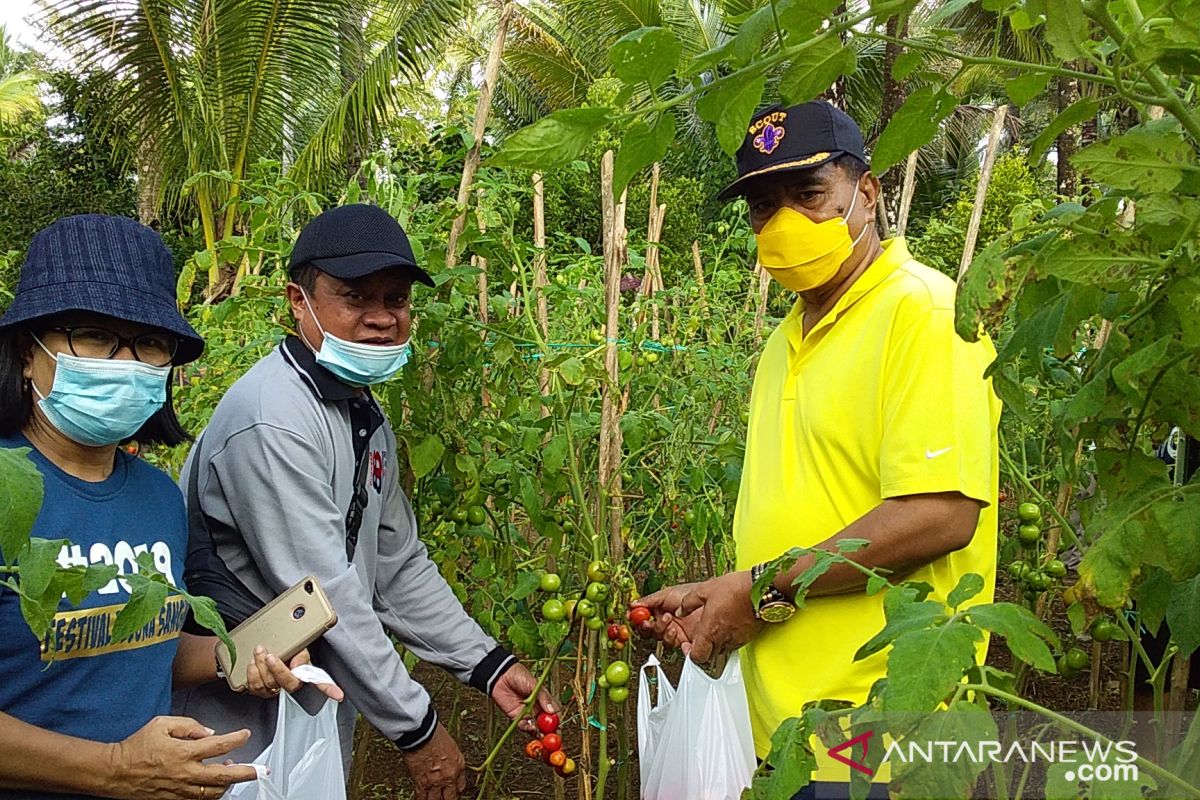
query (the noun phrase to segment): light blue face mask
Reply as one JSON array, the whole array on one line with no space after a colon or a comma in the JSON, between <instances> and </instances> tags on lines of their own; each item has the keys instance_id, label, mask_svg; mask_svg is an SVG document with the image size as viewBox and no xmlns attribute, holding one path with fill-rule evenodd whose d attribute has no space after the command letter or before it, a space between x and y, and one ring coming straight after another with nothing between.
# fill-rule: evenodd
<instances>
[{"instance_id":1,"label":"light blue face mask","mask_svg":"<svg viewBox=\"0 0 1200 800\"><path fill-rule=\"evenodd\" d=\"M316 361L345 383L355 386L373 385L384 382L399 372L409 360L411 341L396 345L370 345L343 340L325 331L312 308L306 293L302 290L305 302L314 321L323 335L323 342L315 357ZM301 329L300 334L309 348L313 349Z\"/></svg>"},{"instance_id":2,"label":"light blue face mask","mask_svg":"<svg viewBox=\"0 0 1200 800\"><path fill-rule=\"evenodd\" d=\"M85 358L64 353L54 354L35 336L35 340L57 364L52 389L49 395L43 395L36 385L31 386L39 398L38 406L49 422L71 440L89 446L113 445L131 436L166 402L166 382L170 372L170 366L157 367L134 360Z\"/></svg>"}]
</instances>

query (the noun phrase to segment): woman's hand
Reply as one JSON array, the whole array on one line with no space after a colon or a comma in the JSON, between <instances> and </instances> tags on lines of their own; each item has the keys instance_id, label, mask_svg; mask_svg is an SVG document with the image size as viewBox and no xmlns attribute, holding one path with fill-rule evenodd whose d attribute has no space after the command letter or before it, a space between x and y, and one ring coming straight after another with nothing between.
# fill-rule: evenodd
<instances>
[{"instance_id":1,"label":"woman's hand","mask_svg":"<svg viewBox=\"0 0 1200 800\"><path fill-rule=\"evenodd\" d=\"M266 649L260 645L254 649L254 658L247 667L247 691L255 696L266 699L274 698L282 689L292 694L305 685L291 670L299 666L311 663L307 649L301 651L286 665L275 655L267 653ZM344 699L344 692L334 683L313 684L330 698L339 702Z\"/></svg>"}]
</instances>

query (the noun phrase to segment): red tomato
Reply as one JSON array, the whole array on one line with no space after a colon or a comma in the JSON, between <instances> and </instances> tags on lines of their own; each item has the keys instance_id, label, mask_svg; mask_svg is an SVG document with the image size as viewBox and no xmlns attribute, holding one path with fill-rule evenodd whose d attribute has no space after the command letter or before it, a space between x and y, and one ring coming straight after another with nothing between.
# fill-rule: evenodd
<instances>
[{"instance_id":1,"label":"red tomato","mask_svg":"<svg viewBox=\"0 0 1200 800\"><path fill-rule=\"evenodd\" d=\"M538 740L530 740L525 747L525 752L528 757L535 759L539 759L542 757L544 750L542 743Z\"/></svg>"},{"instance_id":2,"label":"red tomato","mask_svg":"<svg viewBox=\"0 0 1200 800\"><path fill-rule=\"evenodd\" d=\"M555 733L550 733L543 736L541 740L541 745L546 752L553 752L561 750L562 746L562 741L560 736Z\"/></svg>"},{"instance_id":3,"label":"red tomato","mask_svg":"<svg viewBox=\"0 0 1200 800\"><path fill-rule=\"evenodd\" d=\"M636 627L640 626L651 619L652 615L649 609L644 606L634 606L630 611L629 616L631 623Z\"/></svg>"},{"instance_id":4,"label":"red tomato","mask_svg":"<svg viewBox=\"0 0 1200 800\"><path fill-rule=\"evenodd\" d=\"M607 631L607 635L610 640L615 641L620 639L620 626L614 623L608 626Z\"/></svg>"},{"instance_id":5,"label":"red tomato","mask_svg":"<svg viewBox=\"0 0 1200 800\"><path fill-rule=\"evenodd\" d=\"M630 628L626 625L623 624L619 626L618 637L621 642L628 642L631 637Z\"/></svg>"},{"instance_id":6,"label":"red tomato","mask_svg":"<svg viewBox=\"0 0 1200 800\"><path fill-rule=\"evenodd\" d=\"M542 712L537 715L536 723L539 731L543 734L550 734L555 733L559 725L560 720L557 714Z\"/></svg>"}]
</instances>

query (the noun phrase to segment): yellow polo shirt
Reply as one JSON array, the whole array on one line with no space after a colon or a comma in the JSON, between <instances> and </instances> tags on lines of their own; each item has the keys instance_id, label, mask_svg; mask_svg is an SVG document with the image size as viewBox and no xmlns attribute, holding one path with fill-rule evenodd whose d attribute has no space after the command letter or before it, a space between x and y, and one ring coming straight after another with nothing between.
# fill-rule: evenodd
<instances>
[{"instance_id":1,"label":"yellow polo shirt","mask_svg":"<svg viewBox=\"0 0 1200 800\"><path fill-rule=\"evenodd\" d=\"M803 300L799 301L765 345L754 381L744 465L734 523L739 570L776 557L792 546L813 546L829 538L891 497L953 490L986 503L971 543L910 575L935 587L934 598L943 600L965 572L982 574L986 587L972 602L990 602L994 593L997 552L998 426L1001 404L982 374L996 355L990 340L966 343L954 331L955 284L949 277L912 259L902 238L884 242L884 251L806 337L802 332ZM827 698L863 703L872 684L885 675L887 650L855 663L853 653L883 627L882 595L859 593L810 599L787 623L769 626L741 652L758 756L768 754L772 732L787 718L798 715L806 702ZM849 767L827 758L824 747L814 740L818 761L817 781L849 781Z\"/></svg>"}]
</instances>

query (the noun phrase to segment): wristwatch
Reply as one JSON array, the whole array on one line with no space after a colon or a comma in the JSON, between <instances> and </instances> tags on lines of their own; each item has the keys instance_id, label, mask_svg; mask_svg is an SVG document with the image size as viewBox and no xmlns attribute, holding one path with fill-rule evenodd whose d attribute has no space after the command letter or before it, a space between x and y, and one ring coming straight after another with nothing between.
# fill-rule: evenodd
<instances>
[{"instance_id":1,"label":"wristwatch","mask_svg":"<svg viewBox=\"0 0 1200 800\"><path fill-rule=\"evenodd\" d=\"M785 622L793 616L797 609L795 604L782 592L772 584L768 584L763 593L761 599L755 609L755 618L768 623L778 623ZM752 583L757 581L766 569L766 563L756 565L751 568L751 575Z\"/></svg>"}]
</instances>

